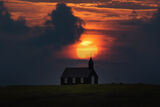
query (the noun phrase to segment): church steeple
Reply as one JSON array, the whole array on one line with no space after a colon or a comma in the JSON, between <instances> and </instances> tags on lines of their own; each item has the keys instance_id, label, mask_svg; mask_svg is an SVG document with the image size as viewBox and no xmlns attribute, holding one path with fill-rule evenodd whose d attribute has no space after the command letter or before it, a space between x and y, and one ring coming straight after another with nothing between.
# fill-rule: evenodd
<instances>
[{"instance_id":1,"label":"church steeple","mask_svg":"<svg viewBox=\"0 0 160 107\"><path fill-rule=\"evenodd\" d=\"M90 57L90 59L88 63L88 68L90 69L94 69L94 63L92 59L92 57Z\"/></svg>"}]
</instances>

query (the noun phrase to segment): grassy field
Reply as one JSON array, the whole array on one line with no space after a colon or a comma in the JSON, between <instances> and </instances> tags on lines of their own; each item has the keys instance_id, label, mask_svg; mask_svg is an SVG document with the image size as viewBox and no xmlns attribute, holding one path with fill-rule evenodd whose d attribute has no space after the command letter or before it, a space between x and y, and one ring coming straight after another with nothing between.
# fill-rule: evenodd
<instances>
[{"instance_id":1,"label":"grassy field","mask_svg":"<svg viewBox=\"0 0 160 107\"><path fill-rule=\"evenodd\" d=\"M148 85L144 85L140 84L134 85L112 84L110 85L86 85L64 86L19 86L1 87L0 90L0 107L160 107L160 86Z\"/></svg>"}]
</instances>

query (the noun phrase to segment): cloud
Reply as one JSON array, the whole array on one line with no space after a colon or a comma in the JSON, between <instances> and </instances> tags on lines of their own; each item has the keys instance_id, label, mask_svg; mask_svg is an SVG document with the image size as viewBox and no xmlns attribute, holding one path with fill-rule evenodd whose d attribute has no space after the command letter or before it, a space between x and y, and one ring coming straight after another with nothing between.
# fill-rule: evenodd
<instances>
[{"instance_id":1,"label":"cloud","mask_svg":"<svg viewBox=\"0 0 160 107\"><path fill-rule=\"evenodd\" d=\"M12 18L11 20L11 16L8 11L4 6L4 4L1 0L0 2L0 32L7 33L13 33L11 34L20 33L26 32L30 29L26 26L25 20L21 17L17 20L15 22Z\"/></svg>"},{"instance_id":2,"label":"cloud","mask_svg":"<svg viewBox=\"0 0 160 107\"><path fill-rule=\"evenodd\" d=\"M123 2L117 1L113 1L108 3L102 4L97 5L97 7L104 8L114 8L127 9L154 9L157 7L146 5L142 5L141 3L129 2Z\"/></svg>"},{"instance_id":3,"label":"cloud","mask_svg":"<svg viewBox=\"0 0 160 107\"><path fill-rule=\"evenodd\" d=\"M113 0L44 0L46 1L42 0L22 0L24 1L37 2L56 2L57 4L57 2L70 3L89 3L102 2L108 2Z\"/></svg>"},{"instance_id":4,"label":"cloud","mask_svg":"<svg viewBox=\"0 0 160 107\"><path fill-rule=\"evenodd\" d=\"M160 37L158 36L160 33L159 29L160 27L160 7L155 14L153 16L150 21L145 24L142 26L144 30L148 32L149 33L155 34L153 35Z\"/></svg>"},{"instance_id":5,"label":"cloud","mask_svg":"<svg viewBox=\"0 0 160 107\"><path fill-rule=\"evenodd\" d=\"M125 72L126 75L123 76L130 76L128 75L132 74L132 80L137 80L149 83L159 83L160 81L159 77L160 73L159 70L160 70L159 66L160 56L160 42L159 44L160 38L160 30L159 32L160 24L160 10L159 8L157 12L150 21L143 23L145 22L140 23L136 29L133 29L120 35L115 37L116 39L115 43L112 48L110 57L112 58L111 61L117 63L122 64L124 65L120 67L123 68L118 70L121 72Z\"/></svg>"},{"instance_id":6,"label":"cloud","mask_svg":"<svg viewBox=\"0 0 160 107\"><path fill-rule=\"evenodd\" d=\"M30 84L28 85L35 84L57 84L59 80L60 75L64 68L67 62L66 60L60 60L53 56L53 52L55 52L61 47L68 44L73 43L78 40L81 34L83 33L84 29L82 26L82 20L75 16L73 14L70 7L69 7L64 4L57 4L57 8L51 14L51 20L48 20L45 27L41 27L29 28L25 25L25 20L23 19L15 21L11 18L10 14L1 1L0 3L0 52L0 85L23 85Z\"/></svg>"},{"instance_id":7,"label":"cloud","mask_svg":"<svg viewBox=\"0 0 160 107\"><path fill-rule=\"evenodd\" d=\"M46 21L44 31L44 33L40 36L34 39L34 42L41 46L54 46L55 48L59 48L65 45L71 44L78 40L79 40L80 36L84 31L83 24L85 23L81 19L73 15L73 13L70 7L63 3L60 3L56 5L56 10L52 11L51 15L50 13L51 20Z\"/></svg>"}]
</instances>

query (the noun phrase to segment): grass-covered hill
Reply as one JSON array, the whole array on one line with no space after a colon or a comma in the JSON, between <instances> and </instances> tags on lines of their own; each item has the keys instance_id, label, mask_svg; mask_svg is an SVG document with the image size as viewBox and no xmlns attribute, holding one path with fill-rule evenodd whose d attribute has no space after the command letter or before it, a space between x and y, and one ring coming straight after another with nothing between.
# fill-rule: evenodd
<instances>
[{"instance_id":1,"label":"grass-covered hill","mask_svg":"<svg viewBox=\"0 0 160 107\"><path fill-rule=\"evenodd\" d=\"M19 86L1 87L0 90L0 107L160 107L160 86L139 84L135 85L112 84L110 85L86 85L64 86Z\"/></svg>"}]
</instances>

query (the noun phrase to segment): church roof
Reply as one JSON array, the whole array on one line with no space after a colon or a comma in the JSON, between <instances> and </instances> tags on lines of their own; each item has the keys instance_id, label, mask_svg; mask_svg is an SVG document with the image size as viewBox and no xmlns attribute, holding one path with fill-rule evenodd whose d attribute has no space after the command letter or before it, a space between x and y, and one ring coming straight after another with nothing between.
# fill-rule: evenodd
<instances>
[{"instance_id":1,"label":"church roof","mask_svg":"<svg viewBox=\"0 0 160 107\"><path fill-rule=\"evenodd\" d=\"M72 77L70 78L75 77L79 78L82 77L88 77L90 74L92 70L93 69L89 69L88 67L84 68L66 68L62 75L62 77L66 77L67 78Z\"/></svg>"}]
</instances>

